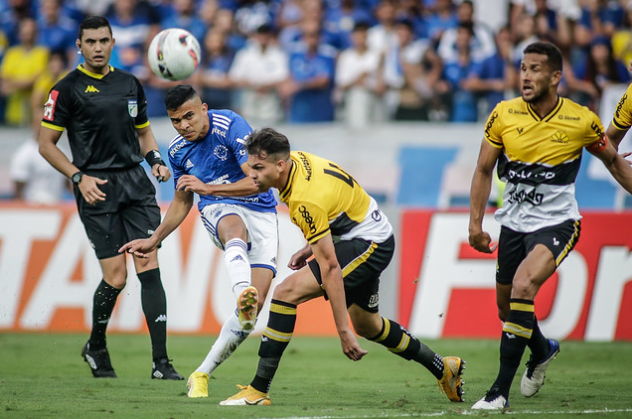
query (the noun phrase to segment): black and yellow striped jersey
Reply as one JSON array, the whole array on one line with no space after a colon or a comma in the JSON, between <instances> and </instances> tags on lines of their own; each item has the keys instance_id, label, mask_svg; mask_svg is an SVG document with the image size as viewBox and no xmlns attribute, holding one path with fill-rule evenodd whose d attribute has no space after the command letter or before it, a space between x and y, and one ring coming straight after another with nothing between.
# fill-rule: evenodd
<instances>
[{"instance_id":1,"label":"black and yellow striped jersey","mask_svg":"<svg viewBox=\"0 0 632 419\"><path fill-rule=\"evenodd\" d=\"M292 164L287 185L280 192L280 199L288 205L291 219L301 230L309 243L314 243L329 233L342 239L361 238L377 242L382 242L392 235L392 228L386 217L378 208L377 204L353 178L335 163L306 152L296 151L291 153Z\"/></svg>"},{"instance_id":2,"label":"black and yellow striped jersey","mask_svg":"<svg viewBox=\"0 0 632 419\"><path fill-rule=\"evenodd\" d=\"M575 180L580 167L583 147L595 147L604 142L604 128L598 117L586 107L581 106L566 98L559 98L555 107L544 117L538 116L529 103L519 97L498 104L490 115L485 128L485 138L494 147L503 149L497 167L499 177L508 183L504 191L502 208L497 211L495 217L503 225L519 232L530 232L545 227L558 224L566 220L581 218L575 197Z\"/></svg>"},{"instance_id":3,"label":"black and yellow striped jersey","mask_svg":"<svg viewBox=\"0 0 632 419\"><path fill-rule=\"evenodd\" d=\"M632 125L632 84L630 84L626 91L620 99L614 112L612 122L614 126L618 129L622 131L627 131Z\"/></svg>"}]
</instances>

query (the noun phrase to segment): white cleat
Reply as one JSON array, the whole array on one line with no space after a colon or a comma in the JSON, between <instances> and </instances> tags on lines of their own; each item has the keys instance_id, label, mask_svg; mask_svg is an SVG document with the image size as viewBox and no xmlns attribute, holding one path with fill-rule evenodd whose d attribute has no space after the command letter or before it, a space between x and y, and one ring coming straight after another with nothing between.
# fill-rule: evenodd
<instances>
[{"instance_id":1,"label":"white cleat","mask_svg":"<svg viewBox=\"0 0 632 419\"><path fill-rule=\"evenodd\" d=\"M499 411L503 411L509 408L509 404L507 399L503 395L498 395L494 398L488 401L488 396L484 397L478 401L472 406L471 410L476 410Z\"/></svg>"},{"instance_id":2,"label":"white cleat","mask_svg":"<svg viewBox=\"0 0 632 419\"><path fill-rule=\"evenodd\" d=\"M545 372L552 360L555 359L560 350L559 342L549 338L550 350L546 358L538 363L534 363L531 357L527 363L527 368L524 373L521 382L521 394L526 397L530 397L536 394L544 384L545 380Z\"/></svg>"}]
</instances>

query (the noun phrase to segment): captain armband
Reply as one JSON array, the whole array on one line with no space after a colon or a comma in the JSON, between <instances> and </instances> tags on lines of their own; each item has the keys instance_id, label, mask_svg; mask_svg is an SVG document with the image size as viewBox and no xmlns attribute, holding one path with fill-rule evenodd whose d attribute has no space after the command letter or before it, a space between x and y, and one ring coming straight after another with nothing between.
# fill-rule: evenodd
<instances>
[{"instance_id":1,"label":"captain armband","mask_svg":"<svg viewBox=\"0 0 632 419\"><path fill-rule=\"evenodd\" d=\"M151 150L145 155L145 159L149 165L151 167L152 167L157 164L164 166L166 166L165 162L162 159L159 151L157 150Z\"/></svg>"},{"instance_id":2,"label":"captain armband","mask_svg":"<svg viewBox=\"0 0 632 419\"><path fill-rule=\"evenodd\" d=\"M604 134L598 141L594 143L587 147L586 148L587 151L593 154L598 154L605 150L607 146L609 141L607 136Z\"/></svg>"}]
</instances>

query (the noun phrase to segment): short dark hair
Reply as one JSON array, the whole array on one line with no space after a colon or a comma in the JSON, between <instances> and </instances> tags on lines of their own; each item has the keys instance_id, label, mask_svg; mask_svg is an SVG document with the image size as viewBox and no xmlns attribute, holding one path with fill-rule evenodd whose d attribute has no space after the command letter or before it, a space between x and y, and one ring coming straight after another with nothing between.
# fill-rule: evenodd
<instances>
[{"instance_id":1,"label":"short dark hair","mask_svg":"<svg viewBox=\"0 0 632 419\"><path fill-rule=\"evenodd\" d=\"M165 103L166 109L174 111L181 107L184 103L192 99L198 95L194 88L188 84L180 84L182 85L177 85L168 89L165 95Z\"/></svg>"},{"instance_id":2,"label":"short dark hair","mask_svg":"<svg viewBox=\"0 0 632 419\"><path fill-rule=\"evenodd\" d=\"M360 21L354 24L353 32L363 31L364 32L368 31L368 30L370 27L369 23L364 21Z\"/></svg>"},{"instance_id":3,"label":"short dark hair","mask_svg":"<svg viewBox=\"0 0 632 419\"><path fill-rule=\"evenodd\" d=\"M103 27L107 27L109 31L111 36L113 35L111 27L109 22L107 18L100 16L92 15L94 16L89 16L84 19L81 23L79 27L78 39L81 41L84 30L89 29L98 29Z\"/></svg>"},{"instance_id":4,"label":"short dark hair","mask_svg":"<svg viewBox=\"0 0 632 419\"><path fill-rule=\"evenodd\" d=\"M558 47L551 43L547 42L535 42L529 45L523 50L524 54L530 53L537 54L546 55L549 68L551 72L556 71L562 71L563 67L563 63L562 54Z\"/></svg>"},{"instance_id":5,"label":"short dark hair","mask_svg":"<svg viewBox=\"0 0 632 419\"><path fill-rule=\"evenodd\" d=\"M257 156L265 160L269 156L274 155L285 160L289 159L290 149L289 139L286 136L271 128L266 127L259 130L254 131L249 137L246 144L246 149L249 155Z\"/></svg>"}]
</instances>

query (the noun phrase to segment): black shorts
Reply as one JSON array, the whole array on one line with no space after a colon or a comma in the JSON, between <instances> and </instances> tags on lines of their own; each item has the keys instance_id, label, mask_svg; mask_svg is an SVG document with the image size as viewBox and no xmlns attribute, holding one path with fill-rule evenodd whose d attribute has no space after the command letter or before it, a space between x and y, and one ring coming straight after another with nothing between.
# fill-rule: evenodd
<instances>
[{"instance_id":1,"label":"black shorts","mask_svg":"<svg viewBox=\"0 0 632 419\"><path fill-rule=\"evenodd\" d=\"M544 228L528 233L517 232L503 226L501 230L498 247L498 255L496 275L496 281L501 284L508 285L512 283L515 274L520 264L531 250L538 244L543 244L552 252L557 266L561 263L574 247L579 238L581 226L579 220L568 220L560 224L553 226Z\"/></svg>"},{"instance_id":2,"label":"black shorts","mask_svg":"<svg viewBox=\"0 0 632 419\"><path fill-rule=\"evenodd\" d=\"M99 187L106 195L105 201L92 205L87 204L77 186L74 191L80 218L83 224L89 239L98 259L104 259L118 255L118 249L130 240L150 237L161 222L160 211L155 198L156 191L154 187L141 165L129 169L105 171L86 171L85 174L109 181Z\"/></svg>"},{"instance_id":3,"label":"black shorts","mask_svg":"<svg viewBox=\"0 0 632 419\"><path fill-rule=\"evenodd\" d=\"M379 312L379 290L380 276L390 262L394 253L395 245L394 237L392 236L380 244L362 239L341 240L334 244L337 258L342 270L347 308L355 303L365 310L374 313ZM308 264L318 283L322 286L321 272L318 263L314 258ZM325 300L328 298L325 292Z\"/></svg>"}]
</instances>

